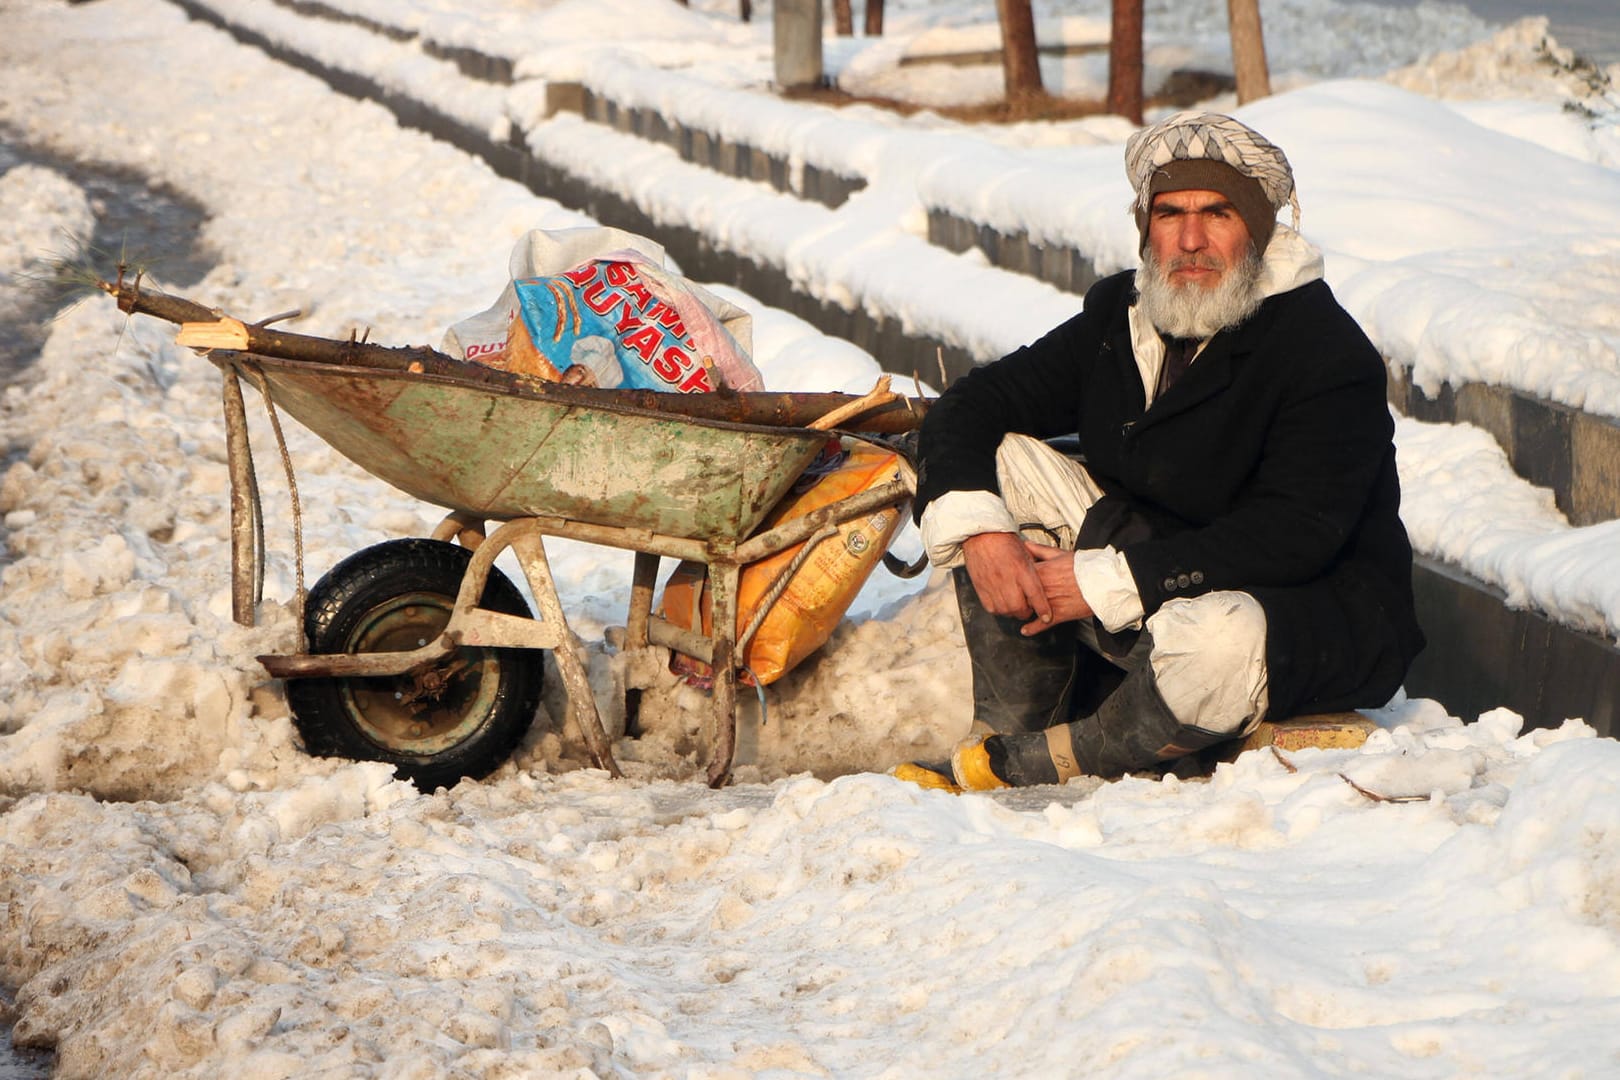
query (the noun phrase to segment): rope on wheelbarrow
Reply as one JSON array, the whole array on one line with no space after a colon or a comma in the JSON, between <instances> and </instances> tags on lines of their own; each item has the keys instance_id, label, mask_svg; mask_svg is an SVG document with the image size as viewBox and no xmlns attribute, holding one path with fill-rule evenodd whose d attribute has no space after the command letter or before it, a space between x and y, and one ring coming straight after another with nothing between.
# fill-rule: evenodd
<instances>
[{"instance_id":1,"label":"rope on wheelbarrow","mask_svg":"<svg viewBox=\"0 0 1620 1080\"><path fill-rule=\"evenodd\" d=\"M278 413L262 370L252 365L249 370L264 401L288 482L293 520L295 564L296 600L295 611L304 612L306 599L304 551L302 528L301 506L294 469ZM305 649L303 621L298 618L299 651Z\"/></svg>"}]
</instances>

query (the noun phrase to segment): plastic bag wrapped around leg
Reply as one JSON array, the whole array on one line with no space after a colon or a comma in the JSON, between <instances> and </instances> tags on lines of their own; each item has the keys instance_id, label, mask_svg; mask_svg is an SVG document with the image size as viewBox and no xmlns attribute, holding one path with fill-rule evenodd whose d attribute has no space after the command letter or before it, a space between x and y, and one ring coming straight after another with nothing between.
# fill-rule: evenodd
<instances>
[{"instance_id":1,"label":"plastic bag wrapped around leg","mask_svg":"<svg viewBox=\"0 0 1620 1080\"><path fill-rule=\"evenodd\" d=\"M742 663L760 685L774 682L825 643L886 551L899 527L907 506L901 503L843 523L834 534L819 542L787 582L743 654ZM852 438L830 439L828 450L807 469L798 486L765 518L762 531L896 478L907 468L899 454ZM664 588L660 615L678 625L711 633L711 598L705 588L707 568L700 563L682 562ZM739 582L738 633L748 628L801 549L802 543L744 568ZM671 669L699 681L711 674L707 664L678 654L672 658Z\"/></svg>"},{"instance_id":2,"label":"plastic bag wrapped around leg","mask_svg":"<svg viewBox=\"0 0 1620 1080\"><path fill-rule=\"evenodd\" d=\"M762 389L762 379L750 359L751 321L746 312L665 268L663 248L644 237L610 228L529 232L516 245L508 265L511 279L493 307L454 325L444 338L443 352L464 360L547 379L604 388L648 389L680 393L704 393L723 387L741 391Z\"/></svg>"}]
</instances>

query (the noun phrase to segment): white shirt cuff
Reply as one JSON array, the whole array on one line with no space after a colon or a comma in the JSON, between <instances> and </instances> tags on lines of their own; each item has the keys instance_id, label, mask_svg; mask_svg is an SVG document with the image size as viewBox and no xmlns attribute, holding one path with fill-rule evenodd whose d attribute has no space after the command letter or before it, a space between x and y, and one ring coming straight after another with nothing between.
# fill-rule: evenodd
<instances>
[{"instance_id":1,"label":"white shirt cuff","mask_svg":"<svg viewBox=\"0 0 1620 1080\"><path fill-rule=\"evenodd\" d=\"M928 504L919 523L924 548L932 564L938 567L949 568L961 565L964 560L961 550L962 542L972 536L989 532L1016 533L1017 526L1000 497L989 491L952 491L943 494Z\"/></svg>"},{"instance_id":2,"label":"white shirt cuff","mask_svg":"<svg viewBox=\"0 0 1620 1080\"><path fill-rule=\"evenodd\" d=\"M1076 580L1083 596L1104 628L1111 632L1140 627L1144 613L1143 605L1125 556L1111 546L1100 549L1080 549L1073 554Z\"/></svg>"}]
</instances>

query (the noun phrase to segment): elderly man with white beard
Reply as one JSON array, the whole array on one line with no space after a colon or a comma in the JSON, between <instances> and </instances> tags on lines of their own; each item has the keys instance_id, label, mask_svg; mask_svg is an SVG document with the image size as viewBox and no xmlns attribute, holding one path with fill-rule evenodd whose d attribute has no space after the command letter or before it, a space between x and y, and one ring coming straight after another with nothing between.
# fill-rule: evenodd
<instances>
[{"instance_id":1,"label":"elderly man with white beard","mask_svg":"<svg viewBox=\"0 0 1620 1080\"><path fill-rule=\"evenodd\" d=\"M1413 609L1411 548L1399 517L1399 488L1382 359L1322 279L1322 254L1301 236L1292 170L1282 151L1241 122L1216 113L1181 113L1134 135L1125 149L1142 252L1141 269L1102 279L1087 292L1081 313L1031 344L956 381L931 408L919 433L917 513L930 560L953 571L973 677L974 729L945 762L901 764L895 776L954 791L1058 783L1078 775L1115 777L1243 736L1266 718L1383 705L1395 694L1424 641ZM1293 228L1276 221L1284 205L1292 206Z\"/></svg>"}]
</instances>

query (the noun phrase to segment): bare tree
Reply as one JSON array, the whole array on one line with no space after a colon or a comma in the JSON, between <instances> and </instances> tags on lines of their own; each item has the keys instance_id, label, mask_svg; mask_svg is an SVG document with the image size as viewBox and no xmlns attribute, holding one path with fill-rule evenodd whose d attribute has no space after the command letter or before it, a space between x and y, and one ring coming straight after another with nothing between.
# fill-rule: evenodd
<instances>
[{"instance_id":1,"label":"bare tree","mask_svg":"<svg viewBox=\"0 0 1620 1080\"><path fill-rule=\"evenodd\" d=\"M883 32L884 6L883 0L867 0L865 10L865 32L867 36L872 37L881 36Z\"/></svg>"},{"instance_id":2,"label":"bare tree","mask_svg":"<svg viewBox=\"0 0 1620 1080\"><path fill-rule=\"evenodd\" d=\"M833 0L833 9L836 34L841 37L848 37L853 36L853 21L851 0Z\"/></svg>"},{"instance_id":3,"label":"bare tree","mask_svg":"<svg viewBox=\"0 0 1620 1080\"><path fill-rule=\"evenodd\" d=\"M996 0L1003 38L1002 52L1006 99L1011 102L1042 94L1043 90L1030 0Z\"/></svg>"},{"instance_id":4,"label":"bare tree","mask_svg":"<svg viewBox=\"0 0 1620 1080\"><path fill-rule=\"evenodd\" d=\"M1258 0L1228 0L1229 26L1236 81L1237 101L1241 104L1271 95L1271 91Z\"/></svg>"},{"instance_id":5,"label":"bare tree","mask_svg":"<svg viewBox=\"0 0 1620 1080\"><path fill-rule=\"evenodd\" d=\"M1143 0L1112 0L1112 12L1107 110L1140 125L1143 121Z\"/></svg>"}]
</instances>

